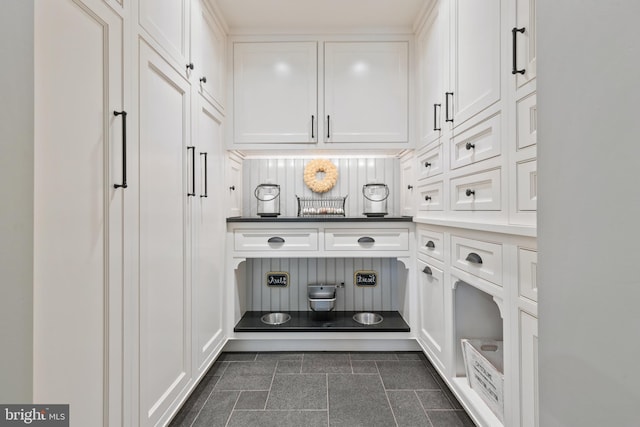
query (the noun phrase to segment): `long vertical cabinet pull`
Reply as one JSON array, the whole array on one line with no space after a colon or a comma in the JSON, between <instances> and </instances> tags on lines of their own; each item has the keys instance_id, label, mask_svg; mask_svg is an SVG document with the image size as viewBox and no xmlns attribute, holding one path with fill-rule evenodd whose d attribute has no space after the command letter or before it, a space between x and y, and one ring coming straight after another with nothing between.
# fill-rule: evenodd
<instances>
[{"instance_id":1,"label":"long vertical cabinet pull","mask_svg":"<svg viewBox=\"0 0 640 427\"><path fill-rule=\"evenodd\" d=\"M436 131L441 131L441 129L438 125L439 121L437 119L437 109L440 108L441 108L441 104L434 104L433 111L433 121L434 125L433 130Z\"/></svg>"},{"instance_id":2,"label":"long vertical cabinet pull","mask_svg":"<svg viewBox=\"0 0 640 427\"><path fill-rule=\"evenodd\" d=\"M192 163L191 174L191 189L192 191L187 193L188 198L190 196L196 197L195 188L195 146L187 146L187 151L192 150L191 163Z\"/></svg>"},{"instance_id":3,"label":"long vertical cabinet pull","mask_svg":"<svg viewBox=\"0 0 640 427\"><path fill-rule=\"evenodd\" d=\"M330 137L330 117L331 116L327 115L327 139L331 138Z\"/></svg>"},{"instance_id":4,"label":"long vertical cabinet pull","mask_svg":"<svg viewBox=\"0 0 640 427\"><path fill-rule=\"evenodd\" d=\"M519 28L514 27L512 30L512 75L519 74L523 74L527 71L525 69L519 70L517 68L517 32L524 33L525 31L525 27Z\"/></svg>"},{"instance_id":5,"label":"long vertical cabinet pull","mask_svg":"<svg viewBox=\"0 0 640 427\"><path fill-rule=\"evenodd\" d=\"M311 138L312 140L315 139L314 127L315 117L313 114L311 117Z\"/></svg>"},{"instance_id":6,"label":"long vertical cabinet pull","mask_svg":"<svg viewBox=\"0 0 640 427\"><path fill-rule=\"evenodd\" d=\"M445 95L445 121L453 123L453 114L452 114L450 119L449 115L450 106L449 103L449 97L450 95L453 99L454 92L446 92Z\"/></svg>"},{"instance_id":7,"label":"long vertical cabinet pull","mask_svg":"<svg viewBox=\"0 0 640 427\"><path fill-rule=\"evenodd\" d=\"M200 194L200 198L206 197L204 198L208 197L208 185L207 183L208 179L208 175L207 162L208 164L207 158L207 154L206 152L202 152L201 151L200 156L204 156L204 194Z\"/></svg>"},{"instance_id":8,"label":"long vertical cabinet pull","mask_svg":"<svg viewBox=\"0 0 640 427\"><path fill-rule=\"evenodd\" d=\"M122 115L122 184L114 184L114 189L123 188L127 188L127 174L126 143L126 123L127 111L114 111L113 113L115 117Z\"/></svg>"}]
</instances>

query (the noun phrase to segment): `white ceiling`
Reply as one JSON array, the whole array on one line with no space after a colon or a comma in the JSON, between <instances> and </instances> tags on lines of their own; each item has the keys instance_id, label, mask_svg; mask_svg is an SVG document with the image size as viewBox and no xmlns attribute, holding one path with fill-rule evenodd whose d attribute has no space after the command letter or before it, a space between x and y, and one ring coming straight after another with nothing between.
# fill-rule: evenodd
<instances>
[{"instance_id":1,"label":"white ceiling","mask_svg":"<svg viewBox=\"0 0 640 427\"><path fill-rule=\"evenodd\" d=\"M289 33L296 32L310 33L321 32L367 32L372 30L381 31L411 32L415 21L426 3L432 0L214 0L226 21L232 34L239 34L257 31Z\"/></svg>"}]
</instances>

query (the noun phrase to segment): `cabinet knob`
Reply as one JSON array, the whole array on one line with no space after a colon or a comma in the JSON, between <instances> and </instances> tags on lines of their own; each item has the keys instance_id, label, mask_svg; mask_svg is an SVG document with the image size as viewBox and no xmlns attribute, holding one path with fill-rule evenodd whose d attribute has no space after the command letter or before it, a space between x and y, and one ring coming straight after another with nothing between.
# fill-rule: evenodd
<instances>
[{"instance_id":1,"label":"cabinet knob","mask_svg":"<svg viewBox=\"0 0 640 427\"><path fill-rule=\"evenodd\" d=\"M432 271L430 267L429 266L425 266L425 268L421 271L424 273L428 275L432 275Z\"/></svg>"},{"instance_id":2,"label":"cabinet knob","mask_svg":"<svg viewBox=\"0 0 640 427\"><path fill-rule=\"evenodd\" d=\"M465 146L466 148L466 150L470 150L475 148L475 144L473 144L469 142L467 142Z\"/></svg>"},{"instance_id":3,"label":"cabinet knob","mask_svg":"<svg viewBox=\"0 0 640 427\"><path fill-rule=\"evenodd\" d=\"M268 243L285 243L285 239L284 239L280 237L272 237L268 239Z\"/></svg>"},{"instance_id":4,"label":"cabinet knob","mask_svg":"<svg viewBox=\"0 0 640 427\"><path fill-rule=\"evenodd\" d=\"M413 186L412 185L408 185L407 188L408 190L412 190L413 188Z\"/></svg>"},{"instance_id":5,"label":"cabinet knob","mask_svg":"<svg viewBox=\"0 0 640 427\"><path fill-rule=\"evenodd\" d=\"M235 185L233 185L229 187L230 190L235 191L236 188Z\"/></svg>"},{"instance_id":6,"label":"cabinet knob","mask_svg":"<svg viewBox=\"0 0 640 427\"><path fill-rule=\"evenodd\" d=\"M425 168L430 167L432 164L429 162L425 162L424 164Z\"/></svg>"},{"instance_id":7,"label":"cabinet knob","mask_svg":"<svg viewBox=\"0 0 640 427\"><path fill-rule=\"evenodd\" d=\"M207 82L207 78L203 76L203 77L200 78L200 82L202 83L206 83Z\"/></svg>"},{"instance_id":8,"label":"cabinet knob","mask_svg":"<svg viewBox=\"0 0 640 427\"><path fill-rule=\"evenodd\" d=\"M366 236L358 239L358 243L375 243L375 239L374 239L371 237Z\"/></svg>"},{"instance_id":9,"label":"cabinet knob","mask_svg":"<svg viewBox=\"0 0 640 427\"><path fill-rule=\"evenodd\" d=\"M432 197L427 195L426 197L425 195L425 201L429 201L432 200Z\"/></svg>"},{"instance_id":10,"label":"cabinet knob","mask_svg":"<svg viewBox=\"0 0 640 427\"><path fill-rule=\"evenodd\" d=\"M471 252L471 253L468 254L466 258L466 261L476 264L482 264L483 262L481 257L476 253Z\"/></svg>"},{"instance_id":11,"label":"cabinet knob","mask_svg":"<svg viewBox=\"0 0 640 427\"><path fill-rule=\"evenodd\" d=\"M475 195L475 191L470 189L467 189L465 193L467 197L474 195Z\"/></svg>"},{"instance_id":12,"label":"cabinet knob","mask_svg":"<svg viewBox=\"0 0 640 427\"><path fill-rule=\"evenodd\" d=\"M186 68L189 70L193 70L194 68L194 64L192 62L188 64L187 63Z\"/></svg>"},{"instance_id":13,"label":"cabinet knob","mask_svg":"<svg viewBox=\"0 0 640 427\"><path fill-rule=\"evenodd\" d=\"M428 248L432 249L435 248L435 243L431 240L429 240L426 244L425 246Z\"/></svg>"}]
</instances>

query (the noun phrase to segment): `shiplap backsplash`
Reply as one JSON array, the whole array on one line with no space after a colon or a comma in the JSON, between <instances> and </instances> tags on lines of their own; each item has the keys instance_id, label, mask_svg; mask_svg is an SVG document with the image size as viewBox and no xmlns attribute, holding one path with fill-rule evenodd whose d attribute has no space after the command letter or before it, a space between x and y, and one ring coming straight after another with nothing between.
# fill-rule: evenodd
<instances>
[{"instance_id":1,"label":"shiplap backsplash","mask_svg":"<svg viewBox=\"0 0 640 427\"><path fill-rule=\"evenodd\" d=\"M400 164L398 158L329 158L338 169L338 180L336 186L328 192L321 195L331 197L348 195L345 206L346 216L361 216L363 212L363 202L362 189L363 185L373 182L384 183L389 187L390 193L388 199L388 211L391 216L400 215ZM243 216L257 216L257 201L254 195L255 188L262 183L280 184L280 211L282 216L297 216L297 201L296 196L319 196L307 188L303 179L305 165L313 158L282 158L280 159L245 159L243 163L243 181L245 190L243 196Z\"/></svg>"},{"instance_id":2,"label":"shiplap backsplash","mask_svg":"<svg viewBox=\"0 0 640 427\"><path fill-rule=\"evenodd\" d=\"M241 288L240 296L245 298L245 311L308 311L307 284L322 282L339 284L344 281L344 288L337 288L335 311L381 311L398 310L404 300L406 277L406 270L403 264L394 258L291 258L273 259L246 259L243 272L239 276L245 283L244 289ZM360 270L372 270L378 272L378 284L373 288L354 286L354 272ZM289 285L285 288L266 287L266 276L267 272L287 272L289 276Z\"/></svg>"}]
</instances>

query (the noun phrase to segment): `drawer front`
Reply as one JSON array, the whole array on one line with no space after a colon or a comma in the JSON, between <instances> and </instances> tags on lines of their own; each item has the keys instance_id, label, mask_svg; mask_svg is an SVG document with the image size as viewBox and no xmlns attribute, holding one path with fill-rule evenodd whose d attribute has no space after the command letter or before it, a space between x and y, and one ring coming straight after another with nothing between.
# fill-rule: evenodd
<instances>
[{"instance_id":1,"label":"drawer front","mask_svg":"<svg viewBox=\"0 0 640 427\"><path fill-rule=\"evenodd\" d=\"M537 141L537 107L536 94L532 93L517 102L517 115L516 119L517 137L517 147L519 150L529 146L535 145Z\"/></svg>"},{"instance_id":2,"label":"drawer front","mask_svg":"<svg viewBox=\"0 0 640 427\"><path fill-rule=\"evenodd\" d=\"M531 300L537 302L538 289L537 286L537 252L532 250L519 248L518 253L518 278L519 294L520 296Z\"/></svg>"},{"instance_id":3,"label":"drawer front","mask_svg":"<svg viewBox=\"0 0 640 427\"><path fill-rule=\"evenodd\" d=\"M499 244L453 236L451 237L452 248L452 265L458 268L476 276L499 285L502 283L502 246Z\"/></svg>"},{"instance_id":4,"label":"drawer front","mask_svg":"<svg viewBox=\"0 0 640 427\"><path fill-rule=\"evenodd\" d=\"M497 211L501 210L501 182L500 169L493 169L493 170L451 179L451 209L459 211L471 211L476 210L493 211Z\"/></svg>"},{"instance_id":5,"label":"drawer front","mask_svg":"<svg viewBox=\"0 0 640 427\"><path fill-rule=\"evenodd\" d=\"M418 187L419 192L418 211L443 211L443 184L441 181L436 183Z\"/></svg>"},{"instance_id":6,"label":"drawer front","mask_svg":"<svg viewBox=\"0 0 640 427\"><path fill-rule=\"evenodd\" d=\"M418 180L426 179L440 174L443 172L442 161L442 145L438 145L437 147L418 156Z\"/></svg>"},{"instance_id":7,"label":"drawer front","mask_svg":"<svg viewBox=\"0 0 640 427\"><path fill-rule=\"evenodd\" d=\"M531 160L519 163L516 165L517 172L517 207L518 211L535 211L537 208L537 164L536 160Z\"/></svg>"},{"instance_id":8,"label":"drawer front","mask_svg":"<svg viewBox=\"0 0 640 427\"><path fill-rule=\"evenodd\" d=\"M418 228L418 253L429 256L444 262L444 234L442 233L426 229Z\"/></svg>"},{"instance_id":9,"label":"drawer front","mask_svg":"<svg viewBox=\"0 0 640 427\"><path fill-rule=\"evenodd\" d=\"M234 249L237 251L314 251L318 250L318 231L315 229L301 229L299 230L236 230L234 233Z\"/></svg>"},{"instance_id":10,"label":"drawer front","mask_svg":"<svg viewBox=\"0 0 640 427\"><path fill-rule=\"evenodd\" d=\"M455 169L500 155L501 154L500 127L501 126L500 115L498 114L454 136L451 145L451 169Z\"/></svg>"},{"instance_id":11,"label":"drawer front","mask_svg":"<svg viewBox=\"0 0 640 427\"><path fill-rule=\"evenodd\" d=\"M390 229L386 230L372 229L346 230L338 229L325 229L325 250L330 251L407 251L409 248L409 233L408 229Z\"/></svg>"}]
</instances>

